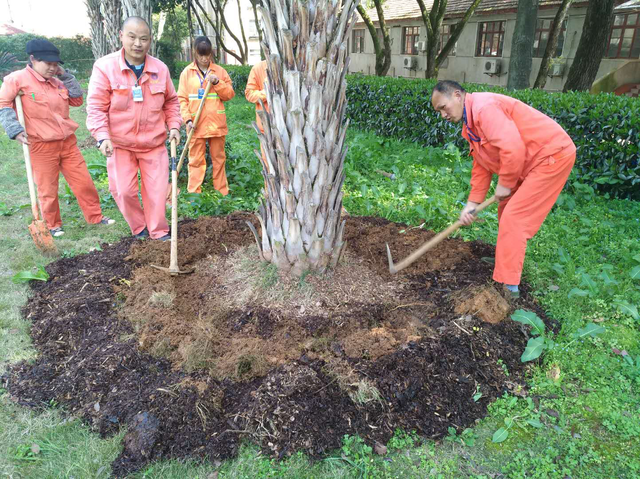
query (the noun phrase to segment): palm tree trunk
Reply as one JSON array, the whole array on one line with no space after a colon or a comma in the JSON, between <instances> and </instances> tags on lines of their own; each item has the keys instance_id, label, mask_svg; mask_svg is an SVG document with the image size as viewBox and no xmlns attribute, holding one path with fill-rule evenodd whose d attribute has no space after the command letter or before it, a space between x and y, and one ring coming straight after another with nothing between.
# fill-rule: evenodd
<instances>
[{"instance_id":1,"label":"palm tree trunk","mask_svg":"<svg viewBox=\"0 0 640 479\"><path fill-rule=\"evenodd\" d=\"M262 167L266 185L265 199L262 203L258 215L262 230L262 242L254 231L263 259L295 274L308 270L323 271L337 264L345 246L343 239L345 221L341 221L342 191L345 175L343 166L347 150L345 140L348 123L343 122L346 110L346 75L350 59L346 44L354 22L354 15L358 0L272 0L259 9L264 27L263 46L267 60L268 81L265 90L270 112L260 111L264 134L254 125L266 156L266 165ZM276 26L271 20L275 16Z\"/></svg>"}]
</instances>

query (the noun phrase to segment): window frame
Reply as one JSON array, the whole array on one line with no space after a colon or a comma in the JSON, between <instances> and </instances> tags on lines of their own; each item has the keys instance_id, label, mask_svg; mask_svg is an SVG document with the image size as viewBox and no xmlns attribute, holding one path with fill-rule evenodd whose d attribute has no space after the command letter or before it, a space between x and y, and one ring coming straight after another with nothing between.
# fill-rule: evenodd
<instances>
[{"instance_id":1,"label":"window frame","mask_svg":"<svg viewBox=\"0 0 640 479\"><path fill-rule=\"evenodd\" d=\"M440 31L438 49L437 54L440 54L444 46L448 41L451 36L451 32L453 28L457 24L441 24ZM457 40L452 50L447 56L456 56L457 44ZM444 32L446 26L447 28L448 32ZM446 37L446 40L443 39Z\"/></svg>"},{"instance_id":2,"label":"window frame","mask_svg":"<svg viewBox=\"0 0 640 479\"><path fill-rule=\"evenodd\" d=\"M543 57L549 40L554 19L552 18L538 18L534 35L534 46L536 41L539 43L537 47L533 46L532 58L541 58ZM565 18L561 27L559 40L558 42L560 45L560 38L562 38L562 44L559 53L557 49L552 58L557 58L563 55L564 45L566 41L566 37L567 19ZM544 48L540 48L541 37L544 32L548 32L549 35L545 44ZM550 21L549 28L539 28L538 25L542 21Z\"/></svg>"},{"instance_id":3,"label":"window frame","mask_svg":"<svg viewBox=\"0 0 640 479\"><path fill-rule=\"evenodd\" d=\"M494 21L478 22L478 28L476 40L476 57L497 58L501 58L503 54L504 41L506 26L506 20L496 20ZM491 35L491 41L489 54L484 54L487 35ZM498 39L498 48L495 54L493 54L493 42L496 35ZM486 25L491 25L491 30L485 30ZM497 23L498 25L498 30L493 29Z\"/></svg>"},{"instance_id":4,"label":"window frame","mask_svg":"<svg viewBox=\"0 0 640 479\"><path fill-rule=\"evenodd\" d=\"M632 56L634 45L638 44L640 50L640 10L614 15L614 21L611 28L607 45L607 49L604 58L613 59L638 59ZM630 30L634 29L628 56L620 56L625 30ZM611 56L610 52L612 47L611 42L615 31L620 31L620 35L618 38L618 43L615 55ZM636 23L630 26L627 22L630 15L636 15ZM616 17L624 17L623 23L620 25L615 25L615 21Z\"/></svg>"},{"instance_id":5,"label":"window frame","mask_svg":"<svg viewBox=\"0 0 640 479\"><path fill-rule=\"evenodd\" d=\"M402 26L402 41L401 54L406 55L418 55L418 51L417 44L420 40L420 26ZM409 38L414 38L413 42L411 45L411 51L407 51L407 47ZM408 35L406 34L408 31L412 32Z\"/></svg>"},{"instance_id":6,"label":"window frame","mask_svg":"<svg viewBox=\"0 0 640 479\"><path fill-rule=\"evenodd\" d=\"M351 53L364 53L365 33L365 29L354 29L352 33L352 49Z\"/></svg>"}]
</instances>

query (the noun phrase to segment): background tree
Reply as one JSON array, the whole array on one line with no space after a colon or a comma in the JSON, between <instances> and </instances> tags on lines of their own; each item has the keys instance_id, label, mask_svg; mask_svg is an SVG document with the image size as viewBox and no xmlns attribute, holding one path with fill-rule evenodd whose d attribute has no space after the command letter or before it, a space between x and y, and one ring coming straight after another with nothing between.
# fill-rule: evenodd
<instances>
[{"instance_id":1,"label":"background tree","mask_svg":"<svg viewBox=\"0 0 640 479\"><path fill-rule=\"evenodd\" d=\"M373 42L376 59L375 72L377 76L386 76L391 64L391 44L388 27L386 25L382 6L383 0L372 0L372 4L367 4L367 10L375 6L378 17L378 22L382 35L382 44L377 34L376 28L365 8L360 4L356 7L369 32Z\"/></svg>"},{"instance_id":2,"label":"background tree","mask_svg":"<svg viewBox=\"0 0 640 479\"><path fill-rule=\"evenodd\" d=\"M176 61L182 59L183 47L183 41L189 37L189 33L187 17L187 13L179 4L167 6L165 10L153 14L153 34L154 40L153 44L154 52L153 54L162 60L169 68L172 74L176 75L181 72L175 70L176 66ZM191 60L190 54L187 59Z\"/></svg>"},{"instance_id":3,"label":"background tree","mask_svg":"<svg viewBox=\"0 0 640 479\"><path fill-rule=\"evenodd\" d=\"M90 24L90 34L92 41L92 49L94 58L98 59L110 53L109 45L104 28L104 20L101 8L102 0L85 0L85 3Z\"/></svg>"},{"instance_id":4,"label":"background tree","mask_svg":"<svg viewBox=\"0 0 640 479\"><path fill-rule=\"evenodd\" d=\"M563 92L572 91L584 91L590 89L596 77L601 60L606 50L613 20L613 11L615 4L615 0L591 0L588 5L582 33L577 49L576 55L569 71Z\"/></svg>"},{"instance_id":5,"label":"background tree","mask_svg":"<svg viewBox=\"0 0 640 479\"><path fill-rule=\"evenodd\" d=\"M507 89L525 89L530 87L529 79L532 67L532 53L537 20L538 0L519 0L515 27L512 42L507 83Z\"/></svg>"},{"instance_id":6,"label":"background tree","mask_svg":"<svg viewBox=\"0 0 640 479\"><path fill-rule=\"evenodd\" d=\"M263 259L298 275L308 270L322 271L337 264L344 248L343 235L345 222L341 220L342 188L345 177L344 162L346 151L345 139L348 123L343 121L346 113L346 77L349 61L347 40L353 26L357 0L310 2L303 0L265 0L259 10L262 17L265 55L268 63L266 93L270 112L260 111L264 134L254 125L266 157L263 170L266 186L265 200L261 204L258 217L261 223L262 242L252 226Z\"/></svg>"},{"instance_id":7,"label":"background tree","mask_svg":"<svg viewBox=\"0 0 640 479\"><path fill-rule=\"evenodd\" d=\"M448 0L434 0L430 12L427 8L424 0L417 0L419 6L421 11L421 15L427 31L426 43L427 57L427 65L425 74L426 78L437 78L439 67L454 47L469 19L481 2L483 0L473 0L463 16L455 25L451 27L451 34L446 44L445 44L438 53L438 48L440 44L440 30L447 6Z\"/></svg>"},{"instance_id":8,"label":"background tree","mask_svg":"<svg viewBox=\"0 0 640 479\"><path fill-rule=\"evenodd\" d=\"M121 0L122 8L123 20L131 16L137 16L141 17L146 20L149 25L152 26L152 0Z\"/></svg>"},{"instance_id":9,"label":"background tree","mask_svg":"<svg viewBox=\"0 0 640 479\"><path fill-rule=\"evenodd\" d=\"M261 45L263 40L262 35L262 31L259 24L259 20L257 8L258 6L262 6L262 0L250 0L251 2L254 18L255 23L259 40L259 44ZM264 60L264 54L261 48L261 59Z\"/></svg>"},{"instance_id":10,"label":"background tree","mask_svg":"<svg viewBox=\"0 0 640 479\"><path fill-rule=\"evenodd\" d=\"M226 1L222 0L209 0L215 15L214 19L209 15L200 0L189 0L195 8L191 9L201 25L205 22L212 26L216 36L218 46L227 53L237 59L241 64L246 65L248 60L248 45L241 26L243 41L241 41L235 33L230 29L225 17L224 11L226 6ZM231 36L238 46L239 54L232 50L226 45L224 38L225 31ZM242 16L239 17L240 22L242 25ZM239 6L241 0L236 0Z\"/></svg>"},{"instance_id":11,"label":"background tree","mask_svg":"<svg viewBox=\"0 0 640 479\"><path fill-rule=\"evenodd\" d=\"M562 26L566 18L569 8L574 0L563 0L561 5L552 23L550 34L541 62L539 70L533 88L538 88L542 89L546 85L547 77L551 62L551 58L555 57L560 34L562 30Z\"/></svg>"},{"instance_id":12,"label":"background tree","mask_svg":"<svg viewBox=\"0 0 640 479\"><path fill-rule=\"evenodd\" d=\"M102 0L101 5L101 10L104 23L104 32L107 43L108 53L115 52L121 48L121 43L119 37L119 32L123 21L122 6L120 0Z\"/></svg>"}]
</instances>

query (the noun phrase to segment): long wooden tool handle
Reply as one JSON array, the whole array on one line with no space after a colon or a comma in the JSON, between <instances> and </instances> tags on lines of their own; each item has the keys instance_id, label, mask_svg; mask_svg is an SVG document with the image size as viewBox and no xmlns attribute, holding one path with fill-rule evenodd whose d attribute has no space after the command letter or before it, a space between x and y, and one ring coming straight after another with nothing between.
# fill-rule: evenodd
<instances>
[{"instance_id":1,"label":"long wooden tool handle","mask_svg":"<svg viewBox=\"0 0 640 479\"><path fill-rule=\"evenodd\" d=\"M171 225L171 241L170 264L169 269L171 273L176 272L180 269L178 268L177 249L177 225L178 221L177 200L177 185L176 152L177 148L175 139L171 141L171 159L172 185L172 202Z\"/></svg>"},{"instance_id":2,"label":"long wooden tool handle","mask_svg":"<svg viewBox=\"0 0 640 479\"><path fill-rule=\"evenodd\" d=\"M38 210L38 206L31 162L29 146L26 144L22 143L28 182L31 203L33 216L36 221L40 220L40 215ZM18 112L18 119L26 134L26 127L22 102L21 99L22 94L21 90L15 99L17 114Z\"/></svg>"},{"instance_id":3,"label":"long wooden tool handle","mask_svg":"<svg viewBox=\"0 0 640 479\"><path fill-rule=\"evenodd\" d=\"M410 265L423 255L428 251L437 245L462 226L463 224L458 220L443 231L438 234L404 259L394 266L394 272L400 271ZM495 196L491 197L474 209L473 214L477 214L495 202L496 200Z\"/></svg>"},{"instance_id":4,"label":"long wooden tool handle","mask_svg":"<svg viewBox=\"0 0 640 479\"><path fill-rule=\"evenodd\" d=\"M189 148L190 141L194 133L205 104L208 95L211 87L211 82L207 80L207 85L205 89L203 97L200 102L197 112L192 124L192 128L187 137L186 143L181 155L178 163L177 170L178 176L181 169L187 152Z\"/></svg>"}]
</instances>

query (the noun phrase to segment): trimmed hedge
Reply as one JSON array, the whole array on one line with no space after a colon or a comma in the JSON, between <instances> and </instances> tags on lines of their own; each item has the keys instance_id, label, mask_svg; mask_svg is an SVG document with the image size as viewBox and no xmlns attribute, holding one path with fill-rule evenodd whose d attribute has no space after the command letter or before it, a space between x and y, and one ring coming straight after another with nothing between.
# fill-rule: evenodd
<instances>
[{"instance_id":1,"label":"trimmed hedge","mask_svg":"<svg viewBox=\"0 0 640 479\"><path fill-rule=\"evenodd\" d=\"M619 197L640 200L640 103L638 99L610 94L593 95L579 92L561 93L550 93L538 90L507 91L506 89L468 83L465 87L469 92L488 91L509 95L526 103L555 119L570 135L578 149L575 171L579 180L593 186L597 191ZM349 100L347 114L353 126L373 131L377 134L413 141L426 146L441 146L447 143L454 143L466 152L468 146L460 134L461 126L448 123L440 118L431 106L430 99L435 81L349 75L347 94Z\"/></svg>"}]
</instances>

